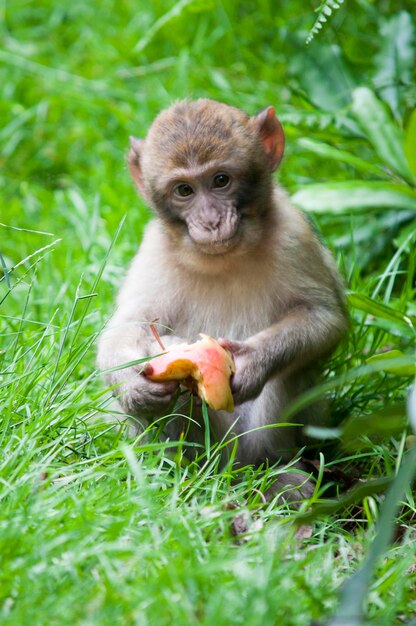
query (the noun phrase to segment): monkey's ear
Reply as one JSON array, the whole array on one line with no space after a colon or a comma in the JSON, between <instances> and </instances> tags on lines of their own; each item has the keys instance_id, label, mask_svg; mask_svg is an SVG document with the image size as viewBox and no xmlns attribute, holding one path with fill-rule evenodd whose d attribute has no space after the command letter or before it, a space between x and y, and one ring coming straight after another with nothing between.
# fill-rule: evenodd
<instances>
[{"instance_id":1,"label":"monkey's ear","mask_svg":"<svg viewBox=\"0 0 416 626\"><path fill-rule=\"evenodd\" d=\"M269 106L263 111L257 115L254 119L258 129L263 146L264 152L267 158L271 171L274 171L278 166L283 156L285 143L285 138L283 129L275 114L275 110L273 106Z\"/></svg>"},{"instance_id":2,"label":"monkey's ear","mask_svg":"<svg viewBox=\"0 0 416 626\"><path fill-rule=\"evenodd\" d=\"M143 192L143 184L141 162L141 154L144 141L140 139L130 136L130 150L128 154L128 165L131 175L136 186L138 190L142 195Z\"/></svg>"},{"instance_id":3,"label":"monkey's ear","mask_svg":"<svg viewBox=\"0 0 416 626\"><path fill-rule=\"evenodd\" d=\"M131 148L137 156L141 156L140 155L144 141L133 136L130 136L129 139Z\"/></svg>"}]
</instances>

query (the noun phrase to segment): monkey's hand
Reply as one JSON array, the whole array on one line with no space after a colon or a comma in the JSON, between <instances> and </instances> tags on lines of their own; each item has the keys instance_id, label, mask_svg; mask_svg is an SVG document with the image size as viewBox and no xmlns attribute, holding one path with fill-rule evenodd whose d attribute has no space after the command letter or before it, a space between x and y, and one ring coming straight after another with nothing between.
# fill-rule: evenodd
<instances>
[{"instance_id":1,"label":"monkey's hand","mask_svg":"<svg viewBox=\"0 0 416 626\"><path fill-rule=\"evenodd\" d=\"M249 400L256 398L261 392L269 377L269 373L266 368L265 362L259 350L245 342L232 341L219 337L218 341L222 347L229 351L232 355L235 363L236 370L231 379L231 389L235 402L237 405Z\"/></svg>"},{"instance_id":2,"label":"monkey's hand","mask_svg":"<svg viewBox=\"0 0 416 626\"><path fill-rule=\"evenodd\" d=\"M135 367L122 370L116 373L119 385L114 391L114 394L118 396L119 401L125 412L131 415L150 419L160 417L167 412L174 399L175 394L178 388L178 384L176 381L162 382L153 382L147 379L142 371L142 367Z\"/></svg>"}]
</instances>

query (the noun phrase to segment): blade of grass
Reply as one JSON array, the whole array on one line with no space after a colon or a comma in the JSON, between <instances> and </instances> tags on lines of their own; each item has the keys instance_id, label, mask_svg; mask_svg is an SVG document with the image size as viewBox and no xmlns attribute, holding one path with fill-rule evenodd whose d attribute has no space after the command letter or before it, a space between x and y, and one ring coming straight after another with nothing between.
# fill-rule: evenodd
<instances>
[{"instance_id":1,"label":"blade of grass","mask_svg":"<svg viewBox=\"0 0 416 626\"><path fill-rule=\"evenodd\" d=\"M208 411L206 402L202 398L202 413L204 424L205 431L204 434L204 443L208 462L211 457L211 450L210 427L210 423Z\"/></svg>"},{"instance_id":2,"label":"blade of grass","mask_svg":"<svg viewBox=\"0 0 416 626\"><path fill-rule=\"evenodd\" d=\"M9 272L5 261L3 256L0 250L0 262L3 270L5 282L8 289L11 290L11 284L9 276Z\"/></svg>"},{"instance_id":3,"label":"blade of grass","mask_svg":"<svg viewBox=\"0 0 416 626\"><path fill-rule=\"evenodd\" d=\"M395 522L400 503L404 497L407 489L409 489L416 472L416 447L413 447L406 456L395 479L391 484L380 510L377 532L364 563L344 586L340 593L340 603L335 615L328 621L328 626L361 626L364 618L364 602L368 593L374 570L379 560L386 551L393 538Z\"/></svg>"},{"instance_id":4,"label":"blade of grass","mask_svg":"<svg viewBox=\"0 0 416 626\"><path fill-rule=\"evenodd\" d=\"M364 603L367 596L374 571L379 560L388 548L393 538L396 516L400 505L416 474L416 446L413 446L406 455L399 470L386 495L385 500L381 506L376 535L370 547L366 558L363 564L347 582L340 592L340 603L335 614L328 622L328 626L361 626L364 618ZM408 405L410 421L413 429L416 425L416 393L414 387L409 397Z\"/></svg>"},{"instance_id":5,"label":"blade of grass","mask_svg":"<svg viewBox=\"0 0 416 626\"><path fill-rule=\"evenodd\" d=\"M90 289L90 293L97 293L97 288L110 255L117 240L126 219L126 214L121 219L119 223L115 233L106 251L106 253L100 265L95 279ZM92 298L88 298L87 303L80 317L79 322L71 341L70 352L75 344L83 322L90 306Z\"/></svg>"}]
</instances>

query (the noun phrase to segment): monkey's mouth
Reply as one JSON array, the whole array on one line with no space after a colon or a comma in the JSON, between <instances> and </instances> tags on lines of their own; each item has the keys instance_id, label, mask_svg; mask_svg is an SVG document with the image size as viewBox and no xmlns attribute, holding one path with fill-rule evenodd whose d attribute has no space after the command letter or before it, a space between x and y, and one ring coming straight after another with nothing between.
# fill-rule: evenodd
<instances>
[{"instance_id":1,"label":"monkey's mouth","mask_svg":"<svg viewBox=\"0 0 416 626\"><path fill-rule=\"evenodd\" d=\"M200 239L190 236L190 238L193 244L198 250L204 254L213 256L218 255L227 254L237 246L240 240L240 234L237 232L227 239L220 239L216 238L208 239Z\"/></svg>"},{"instance_id":2,"label":"monkey's mouth","mask_svg":"<svg viewBox=\"0 0 416 626\"><path fill-rule=\"evenodd\" d=\"M187 224L188 228L188 234L193 246L199 252L210 256L227 254L239 244L241 237L241 233L240 222L237 218L237 216L231 215L229 219L223 220L213 228L203 224L196 224L191 221Z\"/></svg>"}]
</instances>

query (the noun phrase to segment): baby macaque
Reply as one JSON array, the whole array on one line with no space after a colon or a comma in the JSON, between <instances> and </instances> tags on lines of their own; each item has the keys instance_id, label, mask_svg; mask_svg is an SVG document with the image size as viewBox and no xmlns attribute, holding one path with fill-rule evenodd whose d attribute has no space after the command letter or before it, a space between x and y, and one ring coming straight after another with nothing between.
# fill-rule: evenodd
<instances>
[{"instance_id":1,"label":"baby macaque","mask_svg":"<svg viewBox=\"0 0 416 626\"><path fill-rule=\"evenodd\" d=\"M148 225L142 242L119 293L116 311L99 342L98 364L104 371L143 357L160 354L161 350L148 325L157 318L162 342L166 346L196 339L201 332L217 339L233 355L236 370L230 383L236 407L234 412L209 411L212 436L217 440L238 436L237 461L244 465L290 460L304 443L301 426L267 427L278 423L285 408L297 397L318 381L322 359L332 351L345 333L348 325L342 285L330 253L320 242L304 217L290 202L282 189L273 183L272 174L282 159L284 148L284 132L272 106L251 117L239 109L207 99L176 102L156 118L145 139L132 139L128 165L138 192L154 211L155 217ZM115 370L107 375L108 384L114 386L123 410L133 418L151 420L167 414L178 387L178 382L151 382L141 373L141 366ZM299 412L291 421L302 424L324 424L328 414L324 403L316 403ZM188 439L204 442L203 423L190 423ZM182 422L171 420L166 434L175 440L179 435ZM200 419L194 409L193 419Z\"/></svg>"}]
</instances>

